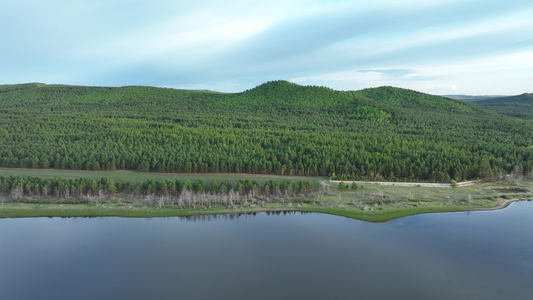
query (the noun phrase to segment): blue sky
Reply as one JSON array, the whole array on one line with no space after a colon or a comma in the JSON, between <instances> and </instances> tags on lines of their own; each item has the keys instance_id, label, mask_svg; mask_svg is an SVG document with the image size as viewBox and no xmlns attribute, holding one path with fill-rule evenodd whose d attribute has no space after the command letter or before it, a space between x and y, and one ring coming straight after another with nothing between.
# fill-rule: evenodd
<instances>
[{"instance_id":1,"label":"blue sky","mask_svg":"<svg viewBox=\"0 0 533 300\"><path fill-rule=\"evenodd\" d=\"M423 1L405 0L339 1L273 0L268 1L242 0L211 1L153 0L149 1L123 0L2 0L0 7L0 84L34 82L107 86L142 85L238 92L271 80L284 79L298 84L327 86L339 90L351 90L388 85L417 90L433 94L510 95L533 91L533 1L497 0L445 0Z\"/></svg>"}]
</instances>

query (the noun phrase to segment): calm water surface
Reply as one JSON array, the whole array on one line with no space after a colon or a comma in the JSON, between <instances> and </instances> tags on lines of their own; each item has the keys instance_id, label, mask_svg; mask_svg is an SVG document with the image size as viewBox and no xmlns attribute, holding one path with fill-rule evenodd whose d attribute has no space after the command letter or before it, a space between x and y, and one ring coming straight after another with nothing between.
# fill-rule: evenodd
<instances>
[{"instance_id":1,"label":"calm water surface","mask_svg":"<svg viewBox=\"0 0 533 300\"><path fill-rule=\"evenodd\" d=\"M418 215L380 224L376 224L323 214L266 214L193 218L128 219L124 218L48 218L0 219L0 294L2 299L533 299L533 202L519 202L499 211Z\"/></svg>"}]
</instances>

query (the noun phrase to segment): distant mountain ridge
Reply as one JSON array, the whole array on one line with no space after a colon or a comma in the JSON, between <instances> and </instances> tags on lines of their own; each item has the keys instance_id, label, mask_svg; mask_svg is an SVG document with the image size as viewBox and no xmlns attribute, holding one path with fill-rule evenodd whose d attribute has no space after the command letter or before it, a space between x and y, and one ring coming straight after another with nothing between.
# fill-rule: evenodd
<instances>
[{"instance_id":1,"label":"distant mountain ridge","mask_svg":"<svg viewBox=\"0 0 533 300\"><path fill-rule=\"evenodd\" d=\"M533 93L525 93L520 95L514 96L495 98L486 100L478 101L470 102L479 106L487 109L492 110L501 114L528 120L533 120Z\"/></svg>"},{"instance_id":2,"label":"distant mountain ridge","mask_svg":"<svg viewBox=\"0 0 533 300\"><path fill-rule=\"evenodd\" d=\"M360 105L383 105L391 107L416 108L426 108L463 111L469 111L473 108L458 101L439 96L430 95L415 91L387 86L365 89L357 91L337 91L330 88L317 86L303 86L285 81L271 81L240 93L229 94L216 100L215 103L226 106L231 106L275 104L294 105L300 105L320 107L350 105L356 103Z\"/></svg>"},{"instance_id":3,"label":"distant mountain ridge","mask_svg":"<svg viewBox=\"0 0 533 300\"><path fill-rule=\"evenodd\" d=\"M302 105L315 106L329 106L348 105L355 102L366 104L384 104L388 106L408 108L424 107L428 108L467 111L472 109L472 105L464 105L464 103L473 103L479 106L487 108L498 106L499 103L519 101L527 104L528 94L517 96L485 96L451 95L440 96L427 94L416 91L388 86L350 91L337 91L327 87L317 86L303 86L283 80L267 82L245 91L236 93L225 93L206 90L189 90L143 86L104 87L92 86L78 86L55 84L33 83L0 85L0 92L29 89L62 87L84 89L90 94L97 91L105 93L115 93L119 90L123 91L135 89L150 90L153 95L163 93L168 96L173 93L176 95L193 93L198 94L218 94L211 102L218 105L231 106L274 104ZM483 101L492 100L484 105Z\"/></svg>"},{"instance_id":4,"label":"distant mountain ridge","mask_svg":"<svg viewBox=\"0 0 533 300\"><path fill-rule=\"evenodd\" d=\"M450 95L442 96L461 101L461 102L470 103L483 108L496 112L500 114L514 117L527 120L533 120L533 94L529 93L524 93L524 94L513 96L499 96L495 95L489 96L480 96L458 95Z\"/></svg>"},{"instance_id":5,"label":"distant mountain ridge","mask_svg":"<svg viewBox=\"0 0 533 300\"><path fill-rule=\"evenodd\" d=\"M444 95L441 97L444 97L465 102L471 102L480 101L498 98L504 97L508 97L509 96L499 95L482 95L478 96L464 95Z\"/></svg>"}]
</instances>

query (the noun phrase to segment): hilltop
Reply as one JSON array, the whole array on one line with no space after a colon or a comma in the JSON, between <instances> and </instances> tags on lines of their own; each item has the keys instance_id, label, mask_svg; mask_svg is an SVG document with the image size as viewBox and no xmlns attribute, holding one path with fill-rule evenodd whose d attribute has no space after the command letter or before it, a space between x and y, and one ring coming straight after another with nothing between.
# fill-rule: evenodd
<instances>
[{"instance_id":1,"label":"hilltop","mask_svg":"<svg viewBox=\"0 0 533 300\"><path fill-rule=\"evenodd\" d=\"M121 87L93 87L38 84L0 85L0 167L11 167L104 170L134 170L158 172L203 173L245 173L291 175L323 175L335 178L356 179L442 181L497 177L508 172L529 173L533 166L533 123L501 115L470 104L442 97L391 87L384 87L354 91L336 91L325 87L303 86L284 81L272 81L240 93L223 93L137 86Z\"/></svg>"},{"instance_id":2,"label":"hilltop","mask_svg":"<svg viewBox=\"0 0 533 300\"><path fill-rule=\"evenodd\" d=\"M302 86L286 81L271 81L241 93L229 94L225 97L218 98L215 103L220 105L229 106L262 105L292 105L320 107L324 107L340 105L347 105L353 102L353 98L349 95L343 92L333 90L325 87L311 86Z\"/></svg>"}]
</instances>

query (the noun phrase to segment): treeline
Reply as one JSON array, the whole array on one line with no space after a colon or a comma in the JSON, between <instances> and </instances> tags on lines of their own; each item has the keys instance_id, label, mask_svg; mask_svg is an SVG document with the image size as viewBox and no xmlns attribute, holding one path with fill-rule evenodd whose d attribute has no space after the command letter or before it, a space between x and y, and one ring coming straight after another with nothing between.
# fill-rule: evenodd
<instances>
[{"instance_id":1,"label":"treeline","mask_svg":"<svg viewBox=\"0 0 533 300\"><path fill-rule=\"evenodd\" d=\"M66 179L58 177L50 178L45 178L29 176L0 176L0 197L13 200L22 199L54 199L58 202L66 202L73 200L97 201L105 198L114 197L118 195L129 197L140 197L147 198L154 197L165 198L173 203L181 203L185 206L188 201L211 195L210 202L217 203L224 200L226 196L231 196L231 201L259 198L265 200L279 199L289 197L309 196L317 191L317 184L309 180L291 181L286 180L278 181L269 180L263 185L253 179L241 180L234 184L229 181L219 182L215 179L210 182L201 179L180 181L180 179L159 181L148 179L144 181L125 182L120 179L116 180L104 177L99 179L89 178Z\"/></svg>"},{"instance_id":2,"label":"treeline","mask_svg":"<svg viewBox=\"0 0 533 300\"><path fill-rule=\"evenodd\" d=\"M304 87L285 82L271 82L242 93L229 94L144 87L105 88L101 87L47 86L35 84L0 86L0 167L100 170L136 170L146 172L200 173L242 173L313 176L345 176L338 179L355 179L409 181L440 181L444 182L496 177L513 172L530 173L533 169L533 122L506 117L448 99L390 87L351 92L341 92L319 87Z\"/></svg>"}]
</instances>

